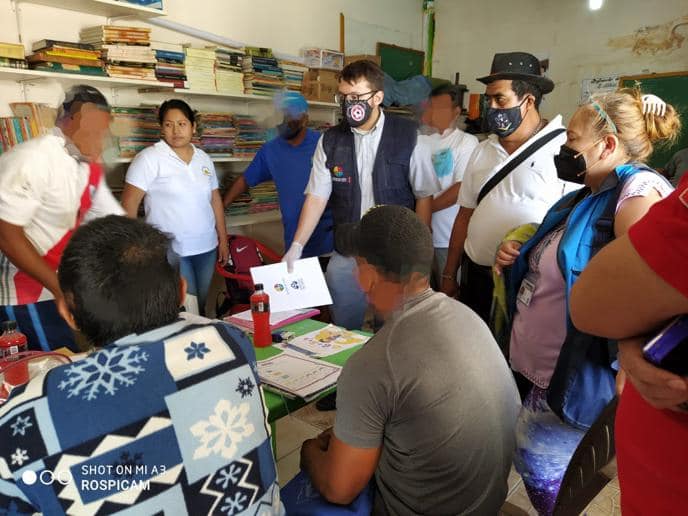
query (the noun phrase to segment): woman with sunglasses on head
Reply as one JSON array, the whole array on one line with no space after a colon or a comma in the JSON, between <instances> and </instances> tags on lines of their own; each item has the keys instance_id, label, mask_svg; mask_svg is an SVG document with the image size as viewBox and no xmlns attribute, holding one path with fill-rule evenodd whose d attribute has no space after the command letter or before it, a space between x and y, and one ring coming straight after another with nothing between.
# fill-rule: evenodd
<instances>
[{"instance_id":1,"label":"woman with sunglasses on head","mask_svg":"<svg viewBox=\"0 0 688 516\"><path fill-rule=\"evenodd\" d=\"M514 462L525 483L529 497L539 514L552 514L562 479L572 455L585 433L615 394L614 368L615 346L610 341L579 332L571 323L567 306L571 287L594 254L607 243L626 232L653 204L671 193L672 187L666 180L643 163L651 155L654 142L676 138L680 130L680 121L674 108L652 95L643 95L637 90L625 89L599 97L580 107L571 118L567 131L567 141L554 161L560 179L584 184L582 188L565 196L550 209L533 237L523 244L506 238L496 256L495 270L500 273L508 266L507 303L512 322L508 357L525 401L516 426L517 450Z\"/></svg>"}]
</instances>

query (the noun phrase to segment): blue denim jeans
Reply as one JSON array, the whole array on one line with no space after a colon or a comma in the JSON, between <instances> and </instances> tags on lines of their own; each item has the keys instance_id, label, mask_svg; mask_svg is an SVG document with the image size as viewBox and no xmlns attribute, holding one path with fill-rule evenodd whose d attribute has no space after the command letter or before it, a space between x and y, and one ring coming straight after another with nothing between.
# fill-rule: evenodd
<instances>
[{"instance_id":1,"label":"blue denim jeans","mask_svg":"<svg viewBox=\"0 0 688 516\"><path fill-rule=\"evenodd\" d=\"M363 325L367 306L366 294L360 289L356 275L356 264L353 258L346 257L334 252L328 264L326 275L327 284L333 299L333 304L330 309L333 323L348 329L361 329Z\"/></svg>"},{"instance_id":2,"label":"blue denim jeans","mask_svg":"<svg viewBox=\"0 0 688 516\"><path fill-rule=\"evenodd\" d=\"M217 248L207 252L195 255L180 257L180 272L187 283L187 300L184 304L187 311L201 315L205 315L205 307L209 289L215 269L215 263L217 259Z\"/></svg>"}]
</instances>

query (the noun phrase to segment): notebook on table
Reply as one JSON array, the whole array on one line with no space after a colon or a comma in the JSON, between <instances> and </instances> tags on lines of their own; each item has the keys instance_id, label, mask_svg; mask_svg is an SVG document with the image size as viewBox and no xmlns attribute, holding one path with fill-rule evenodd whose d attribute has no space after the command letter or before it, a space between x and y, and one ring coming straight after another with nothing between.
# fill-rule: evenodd
<instances>
[{"instance_id":1,"label":"notebook on table","mask_svg":"<svg viewBox=\"0 0 688 516\"><path fill-rule=\"evenodd\" d=\"M274 312L270 314L270 332L287 325L319 315L320 311L317 309L301 309L278 312ZM252 318L250 309L224 318L225 321L242 328L253 332L254 330Z\"/></svg>"},{"instance_id":2,"label":"notebook on table","mask_svg":"<svg viewBox=\"0 0 688 516\"><path fill-rule=\"evenodd\" d=\"M268 389L291 398L299 397L308 402L316 398L325 391L336 385L342 367L337 365L314 359L298 354L284 352L278 355L257 362L258 374L261 381Z\"/></svg>"}]
</instances>

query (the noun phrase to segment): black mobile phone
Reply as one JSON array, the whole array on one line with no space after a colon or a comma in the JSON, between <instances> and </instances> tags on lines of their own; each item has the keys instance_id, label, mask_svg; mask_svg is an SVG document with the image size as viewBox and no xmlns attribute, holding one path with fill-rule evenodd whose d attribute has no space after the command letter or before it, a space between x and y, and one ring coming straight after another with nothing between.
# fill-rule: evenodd
<instances>
[{"instance_id":1,"label":"black mobile phone","mask_svg":"<svg viewBox=\"0 0 688 516\"><path fill-rule=\"evenodd\" d=\"M688 315L682 315L674 319L643 347L643 352L644 356L648 361L661 368L682 376L688 376Z\"/></svg>"}]
</instances>

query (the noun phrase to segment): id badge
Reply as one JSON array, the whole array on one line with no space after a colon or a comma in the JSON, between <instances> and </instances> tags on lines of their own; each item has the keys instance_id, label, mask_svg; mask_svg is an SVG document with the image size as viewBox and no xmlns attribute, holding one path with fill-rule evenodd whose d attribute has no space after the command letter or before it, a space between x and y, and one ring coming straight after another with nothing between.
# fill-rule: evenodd
<instances>
[{"instance_id":1,"label":"id badge","mask_svg":"<svg viewBox=\"0 0 688 516\"><path fill-rule=\"evenodd\" d=\"M531 281L525 278L522 282L517 295L517 300L526 306L529 306L535 289L535 284Z\"/></svg>"}]
</instances>

